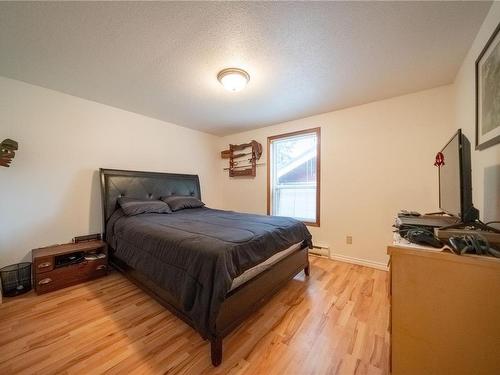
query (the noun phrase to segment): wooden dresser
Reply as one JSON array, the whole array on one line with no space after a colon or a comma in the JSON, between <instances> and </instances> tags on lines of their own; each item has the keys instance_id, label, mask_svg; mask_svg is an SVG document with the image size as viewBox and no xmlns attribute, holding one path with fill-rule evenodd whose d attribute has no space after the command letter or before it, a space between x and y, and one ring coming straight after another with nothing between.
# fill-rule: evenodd
<instances>
[{"instance_id":1,"label":"wooden dresser","mask_svg":"<svg viewBox=\"0 0 500 375\"><path fill-rule=\"evenodd\" d=\"M51 246L32 250L33 274L35 291L40 294L59 289L102 276L107 275L108 261L107 246L105 242L96 240L94 241L82 242Z\"/></svg>"},{"instance_id":2,"label":"wooden dresser","mask_svg":"<svg viewBox=\"0 0 500 375\"><path fill-rule=\"evenodd\" d=\"M500 374L500 259L470 255L459 256L449 252L426 248L395 246L389 246L391 310L390 326L391 334L391 372L395 375L440 375L445 374L462 375L485 375Z\"/></svg>"}]
</instances>

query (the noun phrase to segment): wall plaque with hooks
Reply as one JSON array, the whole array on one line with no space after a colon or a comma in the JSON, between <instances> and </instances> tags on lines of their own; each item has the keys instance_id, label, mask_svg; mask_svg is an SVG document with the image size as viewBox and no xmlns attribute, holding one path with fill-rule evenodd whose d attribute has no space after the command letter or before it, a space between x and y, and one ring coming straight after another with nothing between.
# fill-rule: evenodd
<instances>
[{"instance_id":1,"label":"wall plaque with hooks","mask_svg":"<svg viewBox=\"0 0 500 375\"><path fill-rule=\"evenodd\" d=\"M229 167L223 169L229 171L229 177L248 176L256 177L256 165L263 165L263 163L257 163L262 154L262 145L253 139L251 142L242 144L229 145L229 149L221 152L221 157L224 159L229 159Z\"/></svg>"}]
</instances>

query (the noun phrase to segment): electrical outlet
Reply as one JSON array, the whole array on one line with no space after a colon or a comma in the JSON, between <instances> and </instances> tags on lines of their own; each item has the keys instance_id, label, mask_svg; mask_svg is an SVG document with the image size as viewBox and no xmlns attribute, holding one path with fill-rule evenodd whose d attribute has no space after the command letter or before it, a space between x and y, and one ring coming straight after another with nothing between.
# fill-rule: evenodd
<instances>
[{"instance_id":1,"label":"electrical outlet","mask_svg":"<svg viewBox=\"0 0 500 375\"><path fill-rule=\"evenodd\" d=\"M348 245L352 244L352 236L346 236L346 244L350 244Z\"/></svg>"}]
</instances>

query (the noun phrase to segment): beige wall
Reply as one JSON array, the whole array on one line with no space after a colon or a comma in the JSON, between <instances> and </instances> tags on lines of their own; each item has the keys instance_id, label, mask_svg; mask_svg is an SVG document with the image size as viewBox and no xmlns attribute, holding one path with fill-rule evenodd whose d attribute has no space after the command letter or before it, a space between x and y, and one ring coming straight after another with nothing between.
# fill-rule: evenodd
<instances>
[{"instance_id":1,"label":"beige wall","mask_svg":"<svg viewBox=\"0 0 500 375\"><path fill-rule=\"evenodd\" d=\"M100 189L97 171L99 167L125 169L194 173L200 174L203 199L211 206L219 206L218 181L216 175L217 137L39 87L0 77L0 137L9 137L19 142L20 148L10 168L0 168L0 195L1 199L0 234L0 266L19 261L28 254L32 248L70 241L73 236L101 232Z\"/></svg>"},{"instance_id":2,"label":"beige wall","mask_svg":"<svg viewBox=\"0 0 500 375\"><path fill-rule=\"evenodd\" d=\"M404 208L422 211L435 211L438 205L437 172L433 164L435 154L451 136L455 129L453 122L453 86L446 86L338 111L225 137L220 140L219 151L227 148L229 143L242 143L254 139L266 145L268 136L315 127L321 127L321 145L322 149L321 170L321 228L310 228L316 243L329 245L334 254L380 264L386 262L386 245L392 241L391 225L398 210ZM224 208L261 214L266 212L266 167L258 167L257 178L230 178L221 170L228 162L220 160L220 170ZM346 235L353 235L353 245L347 245L345 239ZM261 162L266 162L267 157L264 152Z\"/></svg>"},{"instance_id":3,"label":"beige wall","mask_svg":"<svg viewBox=\"0 0 500 375\"><path fill-rule=\"evenodd\" d=\"M500 21L500 2L494 2L480 30L463 63L455 81L455 119L456 127L462 129L470 141L473 150L475 143L475 62L477 58ZM482 151L472 151L473 200L474 204L481 212L482 219L486 221L495 220L500 220L500 145L498 144Z\"/></svg>"}]
</instances>

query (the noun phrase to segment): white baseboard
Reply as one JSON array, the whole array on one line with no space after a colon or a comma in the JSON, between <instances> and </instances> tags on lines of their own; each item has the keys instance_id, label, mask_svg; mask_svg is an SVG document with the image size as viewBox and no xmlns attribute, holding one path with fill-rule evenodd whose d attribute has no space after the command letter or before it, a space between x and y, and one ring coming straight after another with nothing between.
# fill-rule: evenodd
<instances>
[{"instance_id":1,"label":"white baseboard","mask_svg":"<svg viewBox=\"0 0 500 375\"><path fill-rule=\"evenodd\" d=\"M314 249L309 249L309 254L318 255L316 256L321 256L329 258L329 256L330 258L329 249L321 248L312 248Z\"/></svg>"},{"instance_id":2,"label":"white baseboard","mask_svg":"<svg viewBox=\"0 0 500 375\"><path fill-rule=\"evenodd\" d=\"M388 265L381 262L377 262L358 258L343 255L335 254L331 254L330 258L334 260L336 260L354 264L360 265L377 269L387 271L388 269Z\"/></svg>"}]
</instances>

